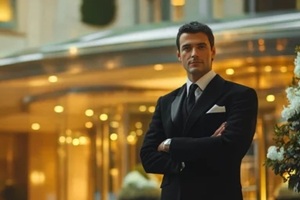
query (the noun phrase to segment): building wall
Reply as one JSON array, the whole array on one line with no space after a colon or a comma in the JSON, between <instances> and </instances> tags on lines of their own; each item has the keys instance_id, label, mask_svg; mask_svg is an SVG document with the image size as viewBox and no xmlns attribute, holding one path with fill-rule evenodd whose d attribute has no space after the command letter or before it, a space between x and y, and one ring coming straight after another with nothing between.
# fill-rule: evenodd
<instances>
[{"instance_id":1,"label":"building wall","mask_svg":"<svg viewBox=\"0 0 300 200\"><path fill-rule=\"evenodd\" d=\"M62 1L58 0L16 0L16 25L12 28L0 28L0 41L2 48L0 48L0 57L6 56L19 51L37 47L51 43L63 42L86 34L118 26L128 26L133 22L131 20L133 13L127 11L132 5L132 0L129 1L124 4L117 1L117 9L121 10L116 17L115 21L107 27L92 26L81 22L80 5L81 7L82 0L66 0Z\"/></svg>"}]
</instances>

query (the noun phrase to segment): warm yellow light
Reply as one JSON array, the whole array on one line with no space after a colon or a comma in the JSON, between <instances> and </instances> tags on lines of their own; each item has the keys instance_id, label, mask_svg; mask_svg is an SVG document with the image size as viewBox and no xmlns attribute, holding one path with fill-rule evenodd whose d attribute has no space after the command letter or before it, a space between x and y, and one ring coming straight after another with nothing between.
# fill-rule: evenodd
<instances>
[{"instance_id":1,"label":"warm yellow light","mask_svg":"<svg viewBox=\"0 0 300 200\"><path fill-rule=\"evenodd\" d=\"M85 127L88 128L92 128L93 127L93 123L89 121L85 123Z\"/></svg>"},{"instance_id":2,"label":"warm yellow light","mask_svg":"<svg viewBox=\"0 0 300 200\"><path fill-rule=\"evenodd\" d=\"M275 100L275 96L271 94L272 95L267 95L266 99L268 103L269 102L274 102Z\"/></svg>"},{"instance_id":3,"label":"warm yellow light","mask_svg":"<svg viewBox=\"0 0 300 200\"><path fill-rule=\"evenodd\" d=\"M110 174L113 176L117 176L119 173L118 169L116 168L111 168L110 170Z\"/></svg>"},{"instance_id":4,"label":"warm yellow light","mask_svg":"<svg viewBox=\"0 0 300 200\"><path fill-rule=\"evenodd\" d=\"M143 134L143 130L141 129L137 129L136 132L137 135L140 136Z\"/></svg>"},{"instance_id":5,"label":"warm yellow light","mask_svg":"<svg viewBox=\"0 0 300 200\"><path fill-rule=\"evenodd\" d=\"M173 6L184 6L185 4L185 0L172 0L171 3Z\"/></svg>"},{"instance_id":6,"label":"warm yellow light","mask_svg":"<svg viewBox=\"0 0 300 200\"><path fill-rule=\"evenodd\" d=\"M119 122L117 121L111 121L110 124L111 127L114 128L118 128L119 126Z\"/></svg>"},{"instance_id":7,"label":"warm yellow light","mask_svg":"<svg viewBox=\"0 0 300 200\"><path fill-rule=\"evenodd\" d=\"M108 115L106 114L101 114L99 117L100 120L102 121L106 121L108 119Z\"/></svg>"},{"instance_id":8,"label":"warm yellow light","mask_svg":"<svg viewBox=\"0 0 300 200\"><path fill-rule=\"evenodd\" d=\"M228 70L227 68L225 73L228 75L233 75L235 73L234 69L230 68Z\"/></svg>"},{"instance_id":9,"label":"warm yellow light","mask_svg":"<svg viewBox=\"0 0 300 200\"><path fill-rule=\"evenodd\" d=\"M136 140L136 137L132 135L128 135L127 138L127 142L132 145L135 144Z\"/></svg>"},{"instance_id":10,"label":"warm yellow light","mask_svg":"<svg viewBox=\"0 0 300 200\"><path fill-rule=\"evenodd\" d=\"M74 138L72 141L72 143L74 146L78 146L80 143L79 139L78 138Z\"/></svg>"},{"instance_id":11,"label":"warm yellow light","mask_svg":"<svg viewBox=\"0 0 300 200\"><path fill-rule=\"evenodd\" d=\"M282 66L281 65L280 70L282 73L286 73L287 71L287 67L286 66Z\"/></svg>"},{"instance_id":12,"label":"warm yellow light","mask_svg":"<svg viewBox=\"0 0 300 200\"><path fill-rule=\"evenodd\" d=\"M118 135L116 133L112 133L111 135L110 133L110 140L115 141L118 139Z\"/></svg>"},{"instance_id":13,"label":"warm yellow light","mask_svg":"<svg viewBox=\"0 0 300 200\"><path fill-rule=\"evenodd\" d=\"M0 0L0 22L7 22L12 20L12 9L10 3L10 1L8 0Z\"/></svg>"},{"instance_id":14,"label":"warm yellow light","mask_svg":"<svg viewBox=\"0 0 300 200\"><path fill-rule=\"evenodd\" d=\"M88 109L85 111L85 115L89 117L93 116L94 115L94 111L92 109Z\"/></svg>"},{"instance_id":15,"label":"warm yellow light","mask_svg":"<svg viewBox=\"0 0 300 200\"><path fill-rule=\"evenodd\" d=\"M154 70L156 71L160 71L164 69L162 68L164 68L162 64L156 64L155 66L154 64Z\"/></svg>"},{"instance_id":16,"label":"warm yellow light","mask_svg":"<svg viewBox=\"0 0 300 200\"><path fill-rule=\"evenodd\" d=\"M131 135L135 137L137 136L135 135L137 135L135 131L131 131L130 134Z\"/></svg>"},{"instance_id":17,"label":"warm yellow light","mask_svg":"<svg viewBox=\"0 0 300 200\"><path fill-rule=\"evenodd\" d=\"M140 122L136 122L135 125L136 128L138 129L142 128L143 124Z\"/></svg>"},{"instance_id":18,"label":"warm yellow light","mask_svg":"<svg viewBox=\"0 0 300 200\"><path fill-rule=\"evenodd\" d=\"M148 109L148 110L150 113L154 113L155 110L155 106L150 106Z\"/></svg>"},{"instance_id":19,"label":"warm yellow light","mask_svg":"<svg viewBox=\"0 0 300 200\"><path fill-rule=\"evenodd\" d=\"M272 71L272 67L268 65L264 67L264 71L267 72L271 72Z\"/></svg>"},{"instance_id":20,"label":"warm yellow light","mask_svg":"<svg viewBox=\"0 0 300 200\"><path fill-rule=\"evenodd\" d=\"M57 113L62 113L64 111L64 107L60 105L58 105L54 107L54 111Z\"/></svg>"},{"instance_id":21,"label":"warm yellow light","mask_svg":"<svg viewBox=\"0 0 300 200\"><path fill-rule=\"evenodd\" d=\"M38 123L32 123L31 127L33 131L34 130L39 130L40 128L40 124Z\"/></svg>"},{"instance_id":22,"label":"warm yellow light","mask_svg":"<svg viewBox=\"0 0 300 200\"><path fill-rule=\"evenodd\" d=\"M59 138L59 142L60 144L64 144L66 141L66 140L65 136L60 136Z\"/></svg>"},{"instance_id":23,"label":"warm yellow light","mask_svg":"<svg viewBox=\"0 0 300 200\"><path fill-rule=\"evenodd\" d=\"M70 47L69 50L70 55L77 55L78 53L78 48L76 47Z\"/></svg>"},{"instance_id":24,"label":"warm yellow light","mask_svg":"<svg viewBox=\"0 0 300 200\"><path fill-rule=\"evenodd\" d=\"M66 139L66 143L69 144L71 144L73 140L72 141L72 137L68 136Z\"/></svg>"},{"instance_id":25,"label":"warm yellow light","mask_svg":"<svg viewBox=\"0 0 300 200\"><path fill-rule=\"evenodd\" d=\"M30 175L30 180L32 184L36 185L40 185L44 183L45 181L45 174L43 172L37 171L33 171Z\"/></svg>"},{"instance_id":26,"label":"warm yellow light","mask_svg":"<svg viewBox=\"0 0 300 200\"><path fill-rule=\"evenodd\" d=\"M87 137L85 136L80 136L79 139L79 143L82 145L84 145L88 144L89 141Z\"/></svg>"},{"instance_id":27,"label":"warm yellow light","mask_svg":"<svg viewBox=\"0 0 300 200\"><path fill-rule=\"evenodd\" d=\"M54 83L58 81L58 77L54 75L50 76L49 75L48 80L49 82Z\"/></svg>"},{"instance_id":28,"label":"warm yellow light","mask_svg":"<svg viewBox=\"0 0 300 200\"><path fill-rule=\"evenodd\" d=\"M141 112L145 112L147 109L148 108L144 105L140 105L142 106L139 106L139 111Z\"/></svg>"}]
</instances>

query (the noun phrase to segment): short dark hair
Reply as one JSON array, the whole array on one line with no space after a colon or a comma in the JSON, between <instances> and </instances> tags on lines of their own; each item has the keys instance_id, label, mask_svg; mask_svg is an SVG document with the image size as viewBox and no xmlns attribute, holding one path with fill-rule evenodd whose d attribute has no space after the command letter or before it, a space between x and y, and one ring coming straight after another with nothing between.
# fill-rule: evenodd
<instances>
[{"instance_id":1,"label":"short dark hair","mask_svg":"<svg viewBox=\"0 0 300 200\"><path fill-rule=\"evenodd\" d=\"M214 46L214 37L213 33L211 29L208 25L204 24L201 23L196 21L191 21L193 22L187 23L185 24L180 27L178 31L176 41L176 45L179 52L180 50L180 46L179 42L180 36L184 33L197 33L201 32L207 35L211 48Z\"/></svg>"}]
</instances>

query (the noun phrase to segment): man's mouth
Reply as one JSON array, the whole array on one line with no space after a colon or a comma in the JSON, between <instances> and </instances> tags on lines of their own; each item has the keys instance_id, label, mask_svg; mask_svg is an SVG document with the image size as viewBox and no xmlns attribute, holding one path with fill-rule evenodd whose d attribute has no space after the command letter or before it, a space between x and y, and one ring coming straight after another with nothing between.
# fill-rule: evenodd
<instances>
[{"instance_id":1,"label":"man's mouth","mask_svg":"<svg viewBox=\"0 0 300 200\"><path fill-rule=\"evenodd\" d=\"M191 65L203 63L199 61L190 61L189 64Z\"/></svg>"}]
</instances>

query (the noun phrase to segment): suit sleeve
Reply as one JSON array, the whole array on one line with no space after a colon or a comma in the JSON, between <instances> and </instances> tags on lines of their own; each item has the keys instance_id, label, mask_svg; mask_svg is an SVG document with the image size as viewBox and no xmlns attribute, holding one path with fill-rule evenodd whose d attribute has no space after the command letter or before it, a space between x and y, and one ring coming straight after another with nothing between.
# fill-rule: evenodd
<instances>
[{"instance_id":1,"label":"suit sleeve","mask_svg":"<svg viewBox=\"0 0 300 200\"><path fill-rule=\"evenodd\" d=\"M250 146L251 142L252 142L256 127L258 103L256 92L253 89L249 88L248 89L237 92L230 96L230 101L226 109L228 108L227 126L222 135L217 137L207 137L193 138L189 137L173 138L170 147L170 153L173 160L180 161L198 161L202 159L216 159L226 155L237 157L241 159L246 153Z\"/></svg>"},{"instance_id":2,"label":"suit sleeve","mask_svg":"<svg viewBox=\"0 0 300 200\"><path fill-rule=\"evenodd\" d=\"M144 168L147 173L170 174L179 173L181 166L181 162L179 162L172 160L169 153L162 152L158 152L157 149L160 143L166 139L165 133L162 121L161 112L161 98L159 98L157 103L156 108L149 126L149 128L145 135L145 136L140 152L140 156L142 164Z\"/></svg>"}]
</instances>

